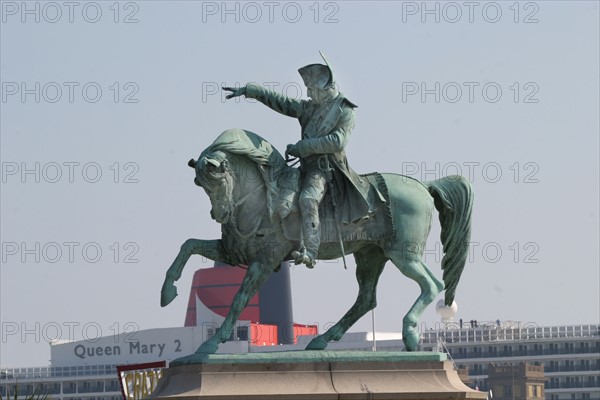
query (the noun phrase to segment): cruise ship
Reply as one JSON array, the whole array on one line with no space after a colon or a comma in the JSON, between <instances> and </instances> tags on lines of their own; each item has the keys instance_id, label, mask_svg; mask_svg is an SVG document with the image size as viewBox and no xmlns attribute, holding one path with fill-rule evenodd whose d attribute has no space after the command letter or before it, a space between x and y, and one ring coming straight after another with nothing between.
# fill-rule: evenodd
<instances>
[{"instance_id":1,"label":"cruise ship","mask_svg":"<svg viewBox=\"0 0 600 400\"><path fill-rule=\"evenodd\" d=\"M579 399L600 400L600 325L536 326L530 323L505 322L478 323L476 327L461 328L455 324L448 324L440 329L422 332L422 350L436 349L447 352L458 368L467 368L470 378L480 390L488 391L492 388L488 381L488 368L490 364L501 365L516 365L523 362L533 365L542 366L546 379L544 390L546 400L566 400Z\"/></svg>"},{"instance_id":2,"label":"cruise ship","mask_svg":"<svg viewBox=\"0 0 600 400\"><path fill-rule=\"evenodd\" d=\"M488 327L463 329L447 328L423 332L421 350L447 352L458 368L467 368L472 386L484 391L492 389L488 381L488 368L489 364L502 365L516 365L522 362L542 366L546 377L545 388L545 400L585 399L600 400L600 325L578 325L539 327L524 326L516 322L514 326ZM84 341L52 345L51 366L34 368L1 368L0 373L0 393L3 398L12 397L17 386L21 399L35 392L48 394L54 400L121 400L123 395L117 370L118 365L142 363L163 360L169 361L180 356L192 353L201 341L202 336L201 327L183 327L139 331L134 342L115 341L112 336L91 344ZM377 350L403 350L400 334L375 333L376 343L372 333L348 333L340 342L331 344L331 349L358 350L372 349L375 343ZM235 340L225 343L220 351L234 353L265 351L279 351L302 348L312 336L303 336L294 344L274 346L257 346L251 344L251 340ZM142 353L139 349L152 347L157 351ZM126 392L126 397L132 399L137 397Z\"/></svg>"}]
</instances>

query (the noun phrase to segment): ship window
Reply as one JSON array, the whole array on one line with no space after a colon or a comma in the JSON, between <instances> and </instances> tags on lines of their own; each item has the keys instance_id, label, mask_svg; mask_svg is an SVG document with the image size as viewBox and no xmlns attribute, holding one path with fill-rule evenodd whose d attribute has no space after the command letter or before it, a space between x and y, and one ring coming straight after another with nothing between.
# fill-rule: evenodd
<instances>
[{"instance_id":1,"label":"ship window","mask_svg":"<svg viewBox=\"0 0 600 400\"><path fill-rule=\"evenodd\" d=\"M514 396L518 398L522 397L521 396L521 387L517 385L515 385L514 388Z\"/></svg>"},{"instance_id":2,"label":"ship window","mask_svg":"<svg viewBox=\"0 0 600 400\"><path fill-rule=\"evenodd\" d=\"M499 397L497 398L505 397L504 388L503 386L495 386L493 390L494 397Z\"/></svg>"},{"instance_id":3,"label":"ship window","mask_svg":"<svg viewBox=\"0 0 600 400\"><path fill-rule=\"evenodd\" d=\"M237 340L243 341L247 341L249 338L248 331L248 327L246 326L242 326L237 328Z\"/></svg>"},{"instance_id":4,"label":"ship window","mask_svg":"<svg viewBox=\"0 0 600 400\"><path fill-rule=\"evenodd\" d=\"M542 385L527 385L527 389L529 397L542 397Z\"/></svg>"}]
</instances>

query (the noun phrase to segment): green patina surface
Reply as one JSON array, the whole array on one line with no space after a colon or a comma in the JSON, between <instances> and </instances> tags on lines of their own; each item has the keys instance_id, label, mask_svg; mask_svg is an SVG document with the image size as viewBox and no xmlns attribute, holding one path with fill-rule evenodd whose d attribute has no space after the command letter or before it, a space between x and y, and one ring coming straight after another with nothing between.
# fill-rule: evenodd
<instances>
[{"instance_id":1,"label":"green patina surface","mask_svg":"<svg viewBox=\"0 0 600 400\"><path fill-rule=\"evenodd\" d=\"M170 304L178 293L174 284L181 276L185 264L194 253L228 265L244 264L248 266L244 279L220 328L196 350L198 354L177 360L178 364L232 362L306 362L340 360L427 361L434 354L362 353L278 353L207 357L200 354L215 354L220 344L229 339L243 310L272 273L280 268L282 262L292 260L312 268L316 259L330 260L354 254L359 291L356 301L337 323L308 343L306 350L324 350L330 342L340 340L351 327L376 305L376 286L388 260L407 277L417 282L422 292L403 318L402 338L407 351L416 351L420 342L419 324L421 315L440 292L445 291L444 305L452 307L458 283L468 257L471 228L473 196L470 181L460 176L450 176L428 182L422 182L396 174L383 173L373 182L367 182L349 167L344 149L354 126L354 104L337 91L331 67L325 59L325 64L310 64L299 70L307 88L308 101L292 98L252 83L240 88L224 87L228 99L243 96L257 100L280 114L299 119L302 139L286 147L286 160L272 145L255 133L240 129L225 130L197 159L187 163L195 172L194 182L205 190L212 203L211 217L222 225L222 238L210 240L187 239L167 272L161 293L161 307ZM430 271L423 259L424 244L428 240L434 208L438 211L441 228L443 282ZM384 230L387 217L393 224L388 235L373 234ZM383 203L389 203L389 215L379 217L376 211L383 208Z\"/></svg>"},{"instance_id":2,"label":"green patina surface","mask_svg":"<svg viewBox=\"0 0 600 400\"><path fill-rule=\"evenodd\" d=\"M296 363L333 362L428 362L445 361L447 358L446 354L435 352L382 352L360 351L311 351L302 350L298 351L294 351L259 353L229 354L195 354L177 359L170 363L170 366L196 364L231 364Z\"/></svg>"}]
</instances>

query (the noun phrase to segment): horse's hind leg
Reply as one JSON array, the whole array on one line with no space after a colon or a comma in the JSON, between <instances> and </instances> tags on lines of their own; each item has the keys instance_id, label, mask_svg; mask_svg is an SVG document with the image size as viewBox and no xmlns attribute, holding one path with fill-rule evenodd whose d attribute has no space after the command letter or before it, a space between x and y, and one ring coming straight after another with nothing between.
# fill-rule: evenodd
<instances>
[{"instance_id":1,"label":"horse's hind leg","mask_svg":"<svg viewBox=\"0 0 600 400\"><path fill-rule=\"evenodd\" d=\"M420 285L421 293L417 299L403 319L403 341L407 350L412 351L416 349L419 341L419 334L416 328L422 314L426 308L444 288L443 283L436 278L429 270L417 252L411 252L409 248L402 251L397 251L389 250L387 254L400 271L406 276L412 279Z\"/></svg>"},{"instance_id":2,"label":"horse's hind leg","mask_svg":"<svg viewBox=\"0 0 600 400\"><path fill-rule=\"evenodd\" d=\"M323 334L316 337L310 342L306 349L315 350L321 350L325 348L330 340L338 341L348 329L369 311L375 308L376 304L376 288L379 278L388 259L383 253L382 249L375 246L354 253L357 266L356 271L356 275L359 286L359 291L357 299L353 305L337 323Z\"/></svg>"}]
</instances>

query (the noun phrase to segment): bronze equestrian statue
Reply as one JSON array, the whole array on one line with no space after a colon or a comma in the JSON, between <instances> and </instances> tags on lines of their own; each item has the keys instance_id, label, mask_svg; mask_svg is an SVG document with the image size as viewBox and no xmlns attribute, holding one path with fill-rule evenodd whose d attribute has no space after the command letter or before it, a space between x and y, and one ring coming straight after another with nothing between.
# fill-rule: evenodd
<instances>
[{"instance_id":1,"label":"bronze equestrian statue","mask_svg":"<svg viewBox=\"0 0 600 400\"><path fill-rule=\"evenodd\" d=\"M195 170L194 183L205 190L211 201L211 215L222 227L221 239L206 240L187 239L167 273L161 292L161 306L169 304L178 294L173 283L178 280L189 257L194 254L231 265L248 265L246 275L221 327L197 349L196 354L216 353L218 344L228 339L240 314L271 273L276 272L283 261L292 260L313 266L316 259L330 260L354 254L359 292L355 303L336 324L310 342L306 349L324 349L329 341L337 341L360 318L376 306L376 285L385 265L390 260L401 272L419 285L422 291L403 319L403 340L407 351L415 350L419 342L418 322L424 310L440 292L445 290L445 304L452 304L467 257L470 237L473 195L469 181L460 176L450 176L426 183L399 174L375 173L359 176L348 167L344 149L354 123L354 105L333 87L333 75L328 65L313 64L300 69L312 100L293 100L251 84L239 89L223 88L232 91L228 98L241 95L255 98L277 111L299 119L303 138L294 145L289 145L285 153L300 158L302 166L296 169L268 142L255 133L239 129L226 130L189 165ZM434 275L423 261L423 254L430 230L434 206L439 215L444 256L442 260L443 283Z\"/></svg>"}]
</instances>

